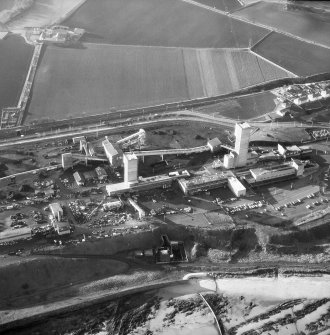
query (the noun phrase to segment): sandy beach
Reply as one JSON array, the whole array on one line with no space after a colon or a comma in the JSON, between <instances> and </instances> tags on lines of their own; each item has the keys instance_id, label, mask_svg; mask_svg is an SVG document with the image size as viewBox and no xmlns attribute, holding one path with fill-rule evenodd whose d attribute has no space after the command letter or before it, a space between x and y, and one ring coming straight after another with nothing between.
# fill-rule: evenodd
<instances>
[{"instance_id":1,"label":"sandy beach","mask_svg":"<svg viewBox=\"0 0 330 335\"><path fill-rule=\"evenodd\" d=\"M26 27L41 27L62 22L64 20L83 4L87 0L35 0L32 5L19 15L9 21L6 22L8 27L10 31L18 31L22 30Z\"/></svg>"}]
</instances>

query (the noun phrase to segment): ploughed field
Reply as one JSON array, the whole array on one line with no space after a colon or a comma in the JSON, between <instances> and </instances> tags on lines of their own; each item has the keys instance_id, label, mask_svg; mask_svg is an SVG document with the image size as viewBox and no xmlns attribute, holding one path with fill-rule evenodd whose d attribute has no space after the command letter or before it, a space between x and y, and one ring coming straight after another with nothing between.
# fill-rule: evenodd
<instances>
[{"instance_id":1,"label":"ploughed field","mask_svg":"<svg viewBox=\"0 0 330 335\"><path fill-rule=\"evenodd\" d=\"M291 34L298 37L330 47L330 13L315 13L301 9L299 11L295 5L295 9L291 9L290 5L275 3L263 2L261 1L236 12L235 15L253 22L262 24Z\"/></svg>"},{"instance_id":2,"label":"ploughed field","mask_svg":"<svg viewBox=\"0 0 330 335\"><path fill-rule=\"evenodd\" d=\"M89 0L62 24L74 27L80 27L86 29L88 33L86 37L87 41L96 41L113 44L188 47L200 48L247 47L249 43L254 44L267 34L268 30L260 27L233 19L229 17L180 0L110 0ZM224 1L229 3L237 4L237 1Z\"/></svg>"},{"instance_id":3,"label":"ploughed field","mask_svg":"<svg viewBox=\"0 0 330 335\"><path fill-rule=\"evenodd\" d=\"M0 40L0 110L5 107L16 107L21 93L28 70L33 51L33 47L24 43L22 38L16 36L12 36L4 39L5 40Z\"/></svg>"},{"instance_id":4,"label":"ploughed field","mask_svg":"<svg viewBox=\"0 0 330 335\"><path fill-rule=\"evenodd\" d=\"M330 49L325 48L298 40L292 37L286 36L282 34L273 32L265 40L252 49L253 51L259 55L292 72L299 76L308 76L320 73L325 73L330 71Z\"/></svg>"},{"instance_id":5,"label":"ploughed field","mask_svg":"<svg viewBox=\"0 0 330 335\"><path fill-rule=\"evenodd\" d=\"M246 50L230 50L148 47L103 45L86 43L83 48L62 48L54 46L48 46L37 70L30 107L26 117L26 122L42 119L62 119L106 113L112 108L125 109L220 95L228 93L250 86L273 80L292 76L292 75L252 54Z\"/></svg>"}]
</instances>

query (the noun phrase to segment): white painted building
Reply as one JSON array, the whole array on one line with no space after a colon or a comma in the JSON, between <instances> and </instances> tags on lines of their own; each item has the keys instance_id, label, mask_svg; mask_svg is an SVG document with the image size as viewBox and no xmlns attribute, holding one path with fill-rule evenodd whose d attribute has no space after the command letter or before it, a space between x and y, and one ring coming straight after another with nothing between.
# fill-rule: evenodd
<instances>
[{"instance_id":1,"label":"white painted building","mask_svg":"<svg viewBox=\"0 0 330 335\"><path fill-rule=\"evenodd\" d=\"M228 180L228 186L229 188L237 198L238 197L246 195L246 189L242 183L235 177L229 177Z\"/></svg>"},{"instance_id":2,"label":"white painted building","mask_svg":"<svg viewBox=\"0 0 330 335\"><path fill-rule=\"evenodd\" d=\"M60 204L58 203L52 203L48 205L50 206L49 207L53 216L57 221L61 221L61 220L63 216L63 210Z\"/></svg>"},{"instance_id":3,"label":"white painted building","mask_svg":"<svg viewBox=\"0 0 330 335\"><path fill-rule=\"evenodd\" d=\"M240 123L235 125L235 138L236 136L235 145L235 151L237 154L236 162L235 163L235 167L241 167L246 166L247 161L248 157L248 152L250 136L251 127L248 123L244 122L245 123Z\"/></svg>"},{"instance_id":4,"label":"white painted building","mask_svg":"<svg viewBox=\"0 0 330 335\"><path fill-rule=\"evenodd\" d=\"M124 182L127 183L137 183L138 181L138 160L137 156L133 153L125 153L123 154L124 172Z\"/></svg>"}]
</instances>

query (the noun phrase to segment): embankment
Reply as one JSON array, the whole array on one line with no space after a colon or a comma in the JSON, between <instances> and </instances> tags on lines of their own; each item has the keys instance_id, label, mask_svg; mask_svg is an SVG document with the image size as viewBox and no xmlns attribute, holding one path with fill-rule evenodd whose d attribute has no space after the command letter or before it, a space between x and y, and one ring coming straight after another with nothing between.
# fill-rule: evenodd
<instances>
[{"instance_id":1,"label":"embankment","mask_svg":"<svg viewBox=\"0 0 330 335\"><path fill-rule=\"evenodd\" d=\"M46 290L65 285L70 285L79 282L85 282L122 273L128 269L128 265L122 262L114 260L84 259L71 259L51 257L41 258L27 259L19 263L7 265L0 268L1 273L0 280L0 292L1 300L0 305L10 299L19 296L25 296L36 293L41 290Z\"/></svg>"},{"instance_id":2,"label":"embankment","mask_svg":"<svg viewBox=\"0 0 330 335\"><path fill-rule=\"evenodd\" d=\"M55 316L73 312L85 308L120 298L138 293L142 293L147 291L156 290L165 287L177 285L186 284L187 280L174 280L172 281L165 281L161 283L155 283L157 284L139 286L123 290L121 292L104 294L97 297L92 297L83 299L78 302L68 300L66 304L58 305L48 305L40 312L39 310L33 311L33 310L23 316L19 315L14 316L12 319L6 318L0 321L2 331L6 331L10 330L12 332L19 329L24 329L25 327L34 325Z\"/></svg>"},{"instance_id":3,"label":"embankment","mask_svg":"<svg viewBox=\"0 0 330 335\"><path fill-rule=\"evenodd\" d=\"M179 240L184 241L187 254L190 259L192 247L197 243L202 245L203 250L212 249L220 253L224 250L235 250L233 257L238 257L256 246L258 240L253 229L217 229L210 230L171 224L162 224L152 230L123 236L117 236L92 242L86 242L73 246L69 246L49 252L52 257L40 255L24 259L19 263L10 264L1 267L0 288L0 295L4 304L8 304L11 300L20 297L27 297L31 295L39 295L46 290L58 287L64 287L77 284L90 282L100 279L107 278L126 271L129 267L125 262L110 259L112 255L118 254L118 260L124 259L121 253L131 250L144 250L159 246L161 242L161 235L166 233L171 240ZM100 255L100 258L90 257L93 255ZM68 257L55 257L61 254ZM101 256L111 256L106 259Z\"/></svg>"},{"instance_id":4,"label":"embankment","mask_svg":"<svg viewBox=\"0 0 330 335\"><path fill-rule=\"evenodd\" d=\"M321 219L309 223L310 227L300 227L296 230L287 232L282 234L277 234L270 237L269 242L266 247L267 252L274 254L287 255L301 255L305 254L316 255L322 255L326 256L329 252L330 230L329 220Z\"/></svg>"},{"instance_id":5,"label":"embankment","mask_svg":"<svg viewBox=\"0 0 330 335\"><path fill-rule=\"evenodd\" d=\"M195 243L199 243L206 249L233 249L241 251L248 250L255 247L258 243L258 239L253 228L236 228L214 229L206 229L195 227L188 227L181 225L167 223L169 224L162 224L151 231L146 231L133 234L128 234L124 236L117 236L99 241L87 242L76 245L63 248L60 252L63 254L90 255L113 255L122 252L132 250L143 250L150 249L154 247L160 246L162 234L167 234L170 240L181 241L185 243L187 253L189 258L191 248ZM60 251L56 249L56 254Z\"/></svg>"}]
</instances>

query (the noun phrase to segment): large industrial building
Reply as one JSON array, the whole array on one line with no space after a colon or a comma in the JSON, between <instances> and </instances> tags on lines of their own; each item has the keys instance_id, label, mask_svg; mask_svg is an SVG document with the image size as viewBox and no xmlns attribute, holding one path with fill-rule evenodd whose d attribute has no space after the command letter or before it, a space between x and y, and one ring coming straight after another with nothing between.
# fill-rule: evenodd
<instances>
[{"instance_id":1,"label":"large industrial building","mask_svg":"<svg viewBox=\"0 0 330 335\"><path fill-rule=\"evenodd\" d=\"M304 163L296 159L292 159L291 162L271 166L267 166L253 169L250 169L250 175L245 176L246 181L253 186L256 185L262 185L270 183L292 179L303 175L304 169Z\"/></svg>"},{"instance_id":2,"label":"large industrial building","mask_svg":"<svg viewBox=\"0 0 330 335\"><path fill-rule=\"evenodd\" d=\"M117 167L121 166L123 162L123 153L121 149L117 146L114 145L106 138L102 143L105 153L111 165L112 166L116 168Z\"/></svg>"},{"instance_id":3,"label":"large industrial building","mask_svg":"<svg viewBox=\"0 0 330 335\"><path fill-rule=\"evenodd\" d=\"M249 144L250 138L251 128L249 124L245 122L241 123L237 123L235 126L235 147L222 146L230 151L230 153L226 154L223 159L223 164L226 169L230 169L243 167L257 163L258 155L254 152L249 150Z\"/></svg>"},{"instance_id":4,"label":"large industrial building","mask_svg":"<svg viewBox=\"0 0 330 335\"><path fill-rule=\"evenodd\" d=\"M106 137L102 144L106 156L111 166L115 168L124 166L124 182L105 185L109 196L158 188L169 188L176 178L180 187L185 194L192 194L221 187L227 187L238 197L246 195L246 188L233 172L236 167L241 174L241 178L253 186L265 184L297 177L304 173L304 164L296 158L300 158L311 153L311 149L307 147L290 146L278 145L278 150L273 150L267 155L258 153L249 147L251 128L247 122L235 124L235 143L233 147L222 144L218 138L210 139L205 146L192 148L153 150L149 151L133 150L129 152L123 152L121 146L125 144L129 146L145 140L145 133L143 129L118 141L114 144ZM189 173L171 172L167 175L161 175L144 178L138 176L138 169L139 157L158 155L162 157L166 155L199 153L207 151L216 152L222 148L229 150L228 154L224 155L223 161L217 169L223 167L224 169L209 173L203 172L191 177ZM76 142L80 141L80 146L85 152L89 159L97 159L102 160L101 155L92 157L85 138L75 138ZM97 168L97 177L103 180L107 177L104 169ZM75 178L77 183L81 184L84 180L76 173ZM291 162L281 163L279 162L291 157ZM261 166L257 163L269 161L268 165ZM61 158L66 158L66 153Z\"/></svg>"},{"instance_id":5,"label":"large industrial building","mask_svg":"<svg viewBox=\"0 0 330 335\"><path fill-rule=\"evenodd\" d=\"M52 203L48 205L51 211L52 215L52 217L51 222L54 229L57 234L61 236L63 235L67 235L71 233L70 226L67 221L63 221L63 211L62 206L58 203Z\"/></svg>"},{"instance_id":6,"label":"large industrial building","mask_svg":"<svg viewBox=\"0 0 330 335\"><path fill-rule=\"evenodd\" d=\"M235 177L229 177L228 180L228 186L229 188L233 193L237 197L245 196L246 194L246 189L242 183Z\"/></svg>"},{"instance_id":7,"label":"large industrial building","mask_svg":"<svg viewBox=\"0 0 330 335\"><path fill-rule=\"evenodd\" d=\"M138 179L138 160L137 156L133 153L125 153L123 154L124 172L124 182L128 184L132 184L137 183Z\"/></svg>"},{"instance_id":8,"label":"large industrial building","mask_svg":"<svg viewBox=\"0 0 330 335\"><path fill-rule=\"evenodd\" d=\"M199 176L195 176L191 178L187 179L180 179L178 180L180 188L181 188L184 194L194 194L202 191L206 191L224 186L228 184L228 178L235 177L232 171L223 171L213 174L206 174Z\"/></svg>"},{"instance_id":9,"label":"large industrial building","mask_svg":"<svg viewBox=\"0 0 330 335\"><path fill-rule=\"evenodd\" d=\"M237 154L237 159L235 163L235 167L242 167L247 165L248 153L250 136L251 128L249 124L245 122L243 123L239 123L235 125L235 151Z\"/></svg>"}]
</instances>

